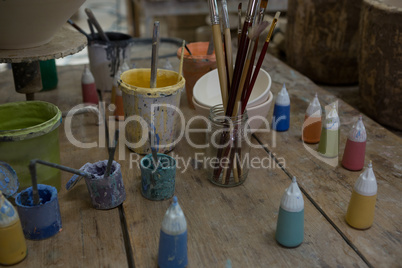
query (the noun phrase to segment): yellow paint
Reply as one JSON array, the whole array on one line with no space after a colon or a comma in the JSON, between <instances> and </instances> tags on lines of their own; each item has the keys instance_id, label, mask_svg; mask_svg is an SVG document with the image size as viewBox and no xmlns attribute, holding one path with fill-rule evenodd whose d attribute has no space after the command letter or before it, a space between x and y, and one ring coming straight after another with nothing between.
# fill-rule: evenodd
<instances>
[{"instance_id":1,"label":"yellow paint","mask_svg":"<svg viewBox=\"0 0 402 268\"><path fill-rule=\"evenodd\" d=\"M121 88L125 93L133 95L136 93L141 94L147 95L149 97L159 97L162 95L160 94L169 95L174 93L178 90L184 87L185 80L182 76L178 83L177 78L178 74L176 72L168 70L158 70L157 75L157 87L152 89L150 86L150 68L146 69L132 69L124 72L121 76Z\"/></svg>"},{"instance_id":2,"label":"yellow paint","mask_svg":"<svg viewBox=\"0 0 402 268\"><path fill-rule=\"evenodd\" d=\"M6 265L10 265L15 264L21 261L26 257L27 251L26 242L22 230L21 224L19 219L10 226L4 227L0 227L0 264Z\"/></svg>"},{"instance_id":3,"label":"yellow paint","mask_svg":"<svg viewBox=\"0 0 402 268\"><path fill-rule=\"evenodd\" d=\"M376 199L377 195L370 196L366 196L358 194L355 190L353 190L346 216L346 222L351 226L357 229L365 229L369 228L372 224L374 219L374 215Z\"/></svg>"},{"instance_id":4,"label":"yellow paint","mask_svg":"<svg viewBox=\"0 0 402 268\"><path fill-rule=\"evenodd\" d=\"M176 125L172 117L169 117L166 107L161 107L162 110L156 111L152 121L151 104L154 102L153 98L157 98L160 105L171 104L179 106L180 102L180 90L184 88L185 83L185 79L181 76L178 83L178 76L177 72L166 70L158 70L157 77L157 88L150 88L150 69L133 69L125 72L121 75L120 88L123 92L125 108L125 114L128 116L136 115L141 117L148 125L153 122L156 129L154 133L160 136L160 145L165 145L171 143L170 140L174 141L174 129ZM130 121L126 127L126 137L131 144L137 143L142 139L143 131L141 124L137 121ZM128 147L139 154L147 153L149 148L148 142L134 148ZM167 148L163 148L158 152L165 152Z\"/></svg>"}]
</instances>

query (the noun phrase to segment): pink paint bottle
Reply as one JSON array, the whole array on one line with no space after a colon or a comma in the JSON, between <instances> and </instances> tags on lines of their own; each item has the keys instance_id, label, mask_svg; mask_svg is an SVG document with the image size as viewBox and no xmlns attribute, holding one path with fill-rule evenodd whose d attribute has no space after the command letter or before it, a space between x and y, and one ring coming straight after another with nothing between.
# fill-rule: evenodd
<instances>
[{"instance_id":1,"label":"pink paint bottle","mask_svg":"<svg viewBox=\"0 0 402 268\"><path fill-rule=\"evenodd\" d=\"M87 103L98 104L99 100L98 98L98 94L96 89L95 80L90 70L87 66L85 66L84 71L82 75L81 81L82 85L82 91L83 103Z\"/></svg>"},{"instance_id":2,"label":"pink paint bottle","mask_svg":"<svg viewBox=\"0 0 402 268\"><path fill-rule=\"evenodd\" d=\"M367 136L366 130L362 120L362 116L360 115L357 122L353 127L349 134L346 144L343 156L342 162L342 166L347 169L352 171L356 171L361 170L364 166L365 152Z\"/></svg>"}]
</instances>

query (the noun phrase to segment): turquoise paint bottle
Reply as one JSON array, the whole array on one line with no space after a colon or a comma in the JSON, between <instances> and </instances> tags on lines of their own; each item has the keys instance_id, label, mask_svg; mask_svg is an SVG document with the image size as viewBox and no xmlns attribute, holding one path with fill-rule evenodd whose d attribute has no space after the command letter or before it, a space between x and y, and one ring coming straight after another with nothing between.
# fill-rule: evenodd
<instances>
[{"instance_id":1,"label":"turquoise paint bottle","mask_svg":"<svg viewBox=\"0 0 402 268\"><path fill-rule=\"evenodd\" d=\"M275 238L280 245L287 247L296 247L300 245L303 241L304 237L304 202L302 194L297 184L296 177L293 177L291 185L286 189L284 194L282 198L278 216L276 233Z\"/></svg>"}]
</instances>

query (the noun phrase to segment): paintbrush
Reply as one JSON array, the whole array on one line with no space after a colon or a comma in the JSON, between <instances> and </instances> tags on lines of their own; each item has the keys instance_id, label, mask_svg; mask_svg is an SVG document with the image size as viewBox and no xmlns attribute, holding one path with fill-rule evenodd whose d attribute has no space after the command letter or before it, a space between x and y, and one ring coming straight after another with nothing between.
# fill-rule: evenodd
<instances>
[{"instance_id":1,"label":"paintbrush","mask_svg":"<svg viewBox=\"0 0 402 268\"><path fill-rule=\"evenodd\" d=\"M37 179L36 168L36 163L37 163L51 167L78 175L82 177L92 178L93 176L90 174L83 171L64 166L57 164L38 159L34 159L30 161L29 166L29 170L31 175L32 187L32 192L33 204L35 205L39 205L40 203L40 199L38 191ZM74 186L76 182L68 188L71 189L72 186Z\"/></svg>"},{"instance_id":2,"label":"paintbrush","mask_svg":"<svg viewBox=\"0 0 402 268\"><path fill-rule=\"evenodd\" d=\"M104 41L108 42L110 41L106 34L104 32L91 10L92 9L86 8L85 7L85 11L92 24L94 25L98 32L100 36Z\"/></svg>"},{"instance_id":3,"label":"paintbrush","mask_svg":"<svg viewBox=\"0 0 402 268\"><path fill-rule=\"evenodd\" d=\"M262 65L263 60L264 60L269 43L276 25L279 17L280 16L280 12L276 12L275 16L271 24L267 37L263 46L261 50L260 55L258 60L251 80L247 90L247 93L244 99L243 99L241 112L244 112L245 109L250 96L255 83L260 69Z\"/></svg>"},{"instance_id":4,"label":"paintbrush","mask_svg":"<svg viewBox=\"0 0 402 268\"><path fill-rule=\"evenodd\" d=\"M232 115L239 86L240 80L242 76L243 68L246 56L249 43L249 39L247 35L248 30L252 25L253 20L256 8L257 0L250 0L247 10L246 16L241 35L239 47L237 52L235 66L233 76L233 82L232 80L229 96L228 103L226 111L226 116L230 116Z\"/></svg>"},{"instance_id":5,"label":"paintbrush","mask_svg":"<svg viewBox=\"0 0 402 268\"><path fill-rule=\"evenodd\" d=\"M92 39L96 38L95 37L95 32L92 24L90 20L91 19L87 19L88 24L91 34Z\"/></svg>"},{"instance_id":6,"label":"paintbrush","mask_svg":"<svg viewBox=\"0 0 402 268\"><path fill-rule=\"evenodd\" d=\"M268 4L268 0L261 0L260 6L260 10L258 20L259 23L263 21L265 13L265 9L266 9Z\"/></svg>"},{"instance_id":7,"label":"paintbrush","mask_svg":"<svg viewBox=\"0 0 402 268\"><path fill-rule=\"evenodd\" d=\"M105 178L109 176L111 171L111 167L113 162L115 152L117 147L119 134L119 130L117 129L116 128L114 139L114 143L113 147L109 150L109 156L105 173L104 172L104 176Z\"/></svg>"},{"instance_id":8,"label":"paintbrush","mask_svg":"<svg viewBox=\"0 0 402 268\"><path fill-rule=\"evenodd\" d=\"M248 50L246 60L244 66L242 75L236 97L235 107L231 116L236 116L240 106L240 101L244 87L245 82L247 77L249 73L248 71L250 67L251 60L253 52L250 50ZM236 156L235 152L240 148L234 148L232 144L229 157L229 165L228 169L225 169L222 177L226 179L223 180L228 183L229 181L231 170L233 170L233 174L235 182L238 182L239 179L238 174L238 170L235 157ZM248 36L250 40L250 48L254 47L254 44L257 38L268 25L268 22L263 22L258 25L254 26L249 29ZM239 170L241 170L241 165L239 165Z\"/></svg>"},{"instance_id":9,"label":"paintbrush","mask_svg":"<svg viewBox=\"0 0 402 268\"><path fill-rule=\"evenodd\" d=\"M104 118L105 128L105 137L108 150L109 152L109 134L107 121L106 114L105 102L103 102L103 99L102 94L99 94L100 104L99 106L101 110L102 108L101 114L102 114Z\"/></svg>"},{"instance_id":10,"label":"paintbrush","mask_svg":"<svg viewBox=\"0 0 402 268\"><path fill-rule=\"evenodd\" d=\"M265 13L264 15L264 13L268 3L268 0L261 0L259 14L257 19L257 23L261 23L263 21ZM243 100L247 93L247 91L250 80L252 74L253 68L249 68L248 71L246 79L243 88L244 86L241 98L241 100ZM254 47L252 53L250 62L250 66L254 66L255 57L257 52L259 40L259 35L254 42Z\"/></svg>"},{"instance_id":11,"label":"paintbrush","mask_svg":"<svg viewBox=\"0 0 402 268\"><path fill-rule=\"evenodd\" d=\"M154 141L155 135L154 130L152 130L148 132L150 146L153 160L154 164L154 170L156 170L158 165L158 160L157 151L154 145Z\"/></svg>"},{"instance_id":12,"label":"paintbrush","mask_svg":"<svg viewBox=\"0 0 402 268\"><path fill-rule=\"evenodd\" d=\"M242 75L236 97L235 106L234 110L233 111L232 116L236 116L240 106L240 102L246 79L249 73L249 68L253 69L252 68L252 65L250 68L251 59L252 61L253 50L249 49L247 53L246 60L244 66ZM268 22L264 21L257 25L256 25L249 29L248 36L250 40L250 48L254 48L254 45L256 41L259 36L265 29L269 24Z\"/></svg>"},{"instance_id":13,"label":"paintbrush","mask_svg":"<svg viewBox=\"0 0 402 268\"><path fill-rule=\"evenodd\" d=\"M241 29L242 22L241 24L242 12L242 3L239 3L238 8L238 31L237 35L238 41L238 47L240 43L241 31L242 27Z\"/></svg>"},{"instance_id":14,"label":"paintbrush","mask_svg":"<svg viewBox=\"0 0 402 268\"><path fill-rule=\"evenodd\" d=\"M81 28L70 19L68 19L67 22L74 27L74 28L87 37L88 40L91 40L92 39L91 36L90 36Z\"/></svg>"},{"instance_id":15,"label":"paintbrush","mask_svg":"<svg viewBox=\"0 0 402 268\"><path fill-rule=\"evenodd\" d=\"M213 36L212 34L210 37L210 38L207 50L207 55L212 55L214 49Z\"/></svg>"},{"instance_id":16,"label":"paintbrush","mask_svg":"<svg viewBox=\"0 0 402 268\"><path fill-rule=\"evenodd\" d=\"M159 21L155 21L154 24L153 30L152 49L151 68L150 87L151 88L156 88L157 84L157 72L158 58L159 38L159 25L160 25Z\"/></svg>"},{"instance_id":17,"label":"paintbrush","mask_svg":"<svg viewBox=\"0 0 402 268\"><path fill-rule=\"evenodd\" d=\"M228 71L229 82L228 84L230 88L230 81L232 81L233 73L233 62L232 43L231 36L229 19L228 14L227 2L226 0L222 0L222 7L223 13L222 11L223 23L224 32L225 46L225 51L226 63Z\"/></svg>"},{"instance_id":18,"label":"paintbrush","mask_svg":"<svg viewBox=\"0 0 402 268\"><path fill-rule=\"evenodd\" d=\"M187 45L185 43L185 48L188 52L190 55L191 57L192 55L192 54Z\"/></svg>"},{"instance_id":19,"label":"paintbrush","mask_svg":"<svg viewBox=\"0 0 402 268\"><path fill-rule=\"evenodd\" d=\"M225 60L224 56L223 47L219 22L219 15L217 1L215 0L209 0L210 14L213 36L213 40L217 65L222 101L224 109L226 109L228 96L228 83L226 73Z\"/></svg>"},{"instance_id":20,"label":"paintbrush","mask_svg":"<svg viewBox=\"0 0 402 268\"><path fill-rule=\"evenodd\" d=\"M178 76L177 83L179 82L182 75L183 65L184 58L184 54L185 40L183 40L182 45L180 60L179 71Z\"/></svg>"}]
</instances>

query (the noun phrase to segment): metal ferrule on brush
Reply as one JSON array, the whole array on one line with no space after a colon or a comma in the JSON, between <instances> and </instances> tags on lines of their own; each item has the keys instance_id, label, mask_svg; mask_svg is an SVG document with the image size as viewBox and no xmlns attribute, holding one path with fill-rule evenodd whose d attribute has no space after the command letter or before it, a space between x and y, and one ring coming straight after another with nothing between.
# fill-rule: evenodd
<instances>
[{"instance_id":1,"label":"metal ferrule on brush","mask_svg":"<svg viewBox=\"0 0 402 268\"><path fill-rule=\"evenodd\" d=\"M210 14L211 24L214 25L219 24L219 14L217 2L216 0L209 0Z\"/></svg>"},{"instance_id":2,"label":"metal ferrule on brush","mask_svg":"<svg viewBox=\"0 0 402 268\"><path fill-rule=\"evenodd\" d=\"M254 15L256 11L256 6L257 0L252 0L254 1L249 1L246 15L245 20L250 23L251 22L252 22Z\"/></svg>"}]
</instances>

